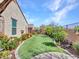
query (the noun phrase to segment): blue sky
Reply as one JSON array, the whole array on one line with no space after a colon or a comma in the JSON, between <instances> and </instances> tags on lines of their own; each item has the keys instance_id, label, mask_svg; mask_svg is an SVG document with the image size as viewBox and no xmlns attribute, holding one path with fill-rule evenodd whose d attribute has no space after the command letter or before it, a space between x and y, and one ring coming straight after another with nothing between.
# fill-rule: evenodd
<instances>
[{"instance_id":1,"label":"blue sky","mask_svg":"<svg viewBox=\"0 0 79 59\"><path fill-rule=\"evenodd\" d=\"M62 25L69 24L77 22L79 22L79 0L18 0L18 2L26 18L28 22L34 24L35 26L39 26L43 24L47 25L48 24L52 22L58 23L58 24Z\"/></svg>"}]
</instances>

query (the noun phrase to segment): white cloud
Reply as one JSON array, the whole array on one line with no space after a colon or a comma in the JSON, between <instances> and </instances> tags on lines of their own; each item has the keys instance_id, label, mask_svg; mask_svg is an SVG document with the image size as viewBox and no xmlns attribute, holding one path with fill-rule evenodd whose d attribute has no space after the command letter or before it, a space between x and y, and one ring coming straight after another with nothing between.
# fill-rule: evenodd
<instances>
[{"instance_id":1,"label":"white cloud","mask_svg":"<svg viewBox=\"0 0 79 59\"><path fill-rule=\"evenodd\" d=\"M58 10L61 5L61 1L63 0L53 0L55 1L52 0L51 4L48 5L48 7L51 11L55 11Z\"/></svg>"},{"instance_id":2,"label":"white cloud","mask_svg":"<svg viewBox=\"0 0 79 59\"><path fill-rule=\"evenodd\" d=\"M75 4L77 1L78 0L67 0L67 4Z\"/></svg>"},{"instance_id":3,"label":"white cloud","mask_svg":"<svg viewBox=\"0 0 79 59\"><path fill-rule=\"evenodd\" d=\"M51 5L52 7L49 8L51 10L54 15L54 16L49 17L49 19L45 20L45 22L52 22L52 21L57 23L59 23L62 19L64 19L69 12L70 11L75 8L74 7L76 7L77 6L77 3L76 0L67 0L67 4L61 10L58 10L62 4L59 3L63 2L61 0L57 0L54 2L54 6L53 3L49 5L48 5L48 7ZM58 11L54 12L55 10L58 10ZM57 5L55 6L55 5ZM57 4L56 3L57 3Z\"/></svg>"},{"instance_id":4,"label":"white cloud","mask_svg":"<svg viewBox=\"0 0 79 59\"><path fill-rule=\"evenodd\" d=\"M76 5L77 4L73 5L69 5L65 7L61 10L55 13L55 16L51 18L56 22L58 22L62 20L62 19L66 17L67 13L73 9Z\"/></svg>"}]
</instances>

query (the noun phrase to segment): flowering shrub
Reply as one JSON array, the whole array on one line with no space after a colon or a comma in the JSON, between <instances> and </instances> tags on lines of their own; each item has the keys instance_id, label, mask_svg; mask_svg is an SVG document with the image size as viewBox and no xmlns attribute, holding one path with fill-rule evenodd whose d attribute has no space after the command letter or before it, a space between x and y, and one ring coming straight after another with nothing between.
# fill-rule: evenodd
<instances>
[{"instance_id":1,"label":"flowering shrub","mask_svg":"<svg viewBox=\"0 0 79 59\"><path fill-rule=\"evenodd\" d=\"M25 33L26 34L22 34L20 39L22 40L26 40L28 38L32 37L32 34L31 33L27 34Z\"/></svg>"},{"instance_id":2,"label":"flowering shrub","mask_svg":"<svg viewBox=\"0 0 79 59\"><path fill-rule=\"evenodd\" d=\"M7 35L6 35L2 33L0 33L0 40L4 40L5 41L9 40Z\"/></svg>"},{"instance_id":3,"label":"flowering shrub","mask_svg":"<svg viewBox=\"0 0 79 59\"><path fill-rule=\"evenodd\" d=\"M19 41L18 38L14 38L14 39L13 41L10 37L9 39L8 36L1 33L0 34L0 48L3 48L5 50L11 50L16 48L17 46L17 42Z\"/></svg>"},{"instance_id":4,"label":"flowering shrub","mask_svg":"<svg viewBox=\"0 0 79 59\"><path fill-rule=\"evenodd\" d=\"M23 40L27 40L26 39L31 37L33 35L31 33L27 34L22 34L20 38L14 37L7 38L9 37L1 33L0 34L0 48L3 48L5 50L12 50L16 48Z\"/></svg>"},{"instance_id":5,"label":"flowering shrub","mask_svg":"<svg viewBox=\"0 0 79 59\"><path fill-rule=\"evenodd\" d=\"M8 36L2 33L0 33L0 48L6 49L5 50L9 48L8 42L9 40Z\"/></svg>"},{"instance_id":6,"label":"flowering shrub","mask_svg":"<svg viewBox=\"0 0 79 59\"><path fill-rule=\"evenodd\" d=\"M8 57L10 53L10 51L3 51L1 52L0 53L0 59L10 59Z\"/></svg>"}]
</instances>

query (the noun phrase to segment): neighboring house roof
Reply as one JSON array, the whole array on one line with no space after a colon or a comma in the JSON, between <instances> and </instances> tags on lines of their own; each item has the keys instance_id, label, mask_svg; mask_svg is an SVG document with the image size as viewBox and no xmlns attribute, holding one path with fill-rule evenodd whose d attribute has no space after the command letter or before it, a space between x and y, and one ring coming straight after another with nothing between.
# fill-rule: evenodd
<instances>
[{"instance_id":1,"label":"neighboring house roof","mask_svg":"<svg viewBox=\"0 0 79 59\"><path fill-rule=\"evenodd\" d=\"M1 3L0 4L0 14L5 10L10 3L12 1L16 2L15 1L17 2L15 3L19 6L18 7L22 14L26 22L28 23L20 7L17 1L16 0L5 0Z\"/></svg>"},{"instance_id":2,"label":"neighboring house roof","mask_svg":"<svg viewBox=\"0 0 79 59\"><path fill-rule=\"evenodd\" d=\"M29 29L31 26L33 29L34 25L32 24L28 24Z\"/></svg>"}]
</instances>

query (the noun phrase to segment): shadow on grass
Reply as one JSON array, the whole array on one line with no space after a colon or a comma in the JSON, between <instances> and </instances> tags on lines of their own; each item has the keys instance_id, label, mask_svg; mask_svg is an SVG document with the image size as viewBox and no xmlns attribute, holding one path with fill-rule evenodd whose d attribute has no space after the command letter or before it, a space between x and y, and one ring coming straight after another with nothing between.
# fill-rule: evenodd
<instances>
[{"instance_id":1,"label":"shadow on grass","mask_svg":"<svg viewBox=\"0 0 79 59\"><path fill-rule=\"evenodd\" d=\"M54 43L50 42L44 42L43 44L47 46L55 47L56 45Z\"/></svg>"}]
</instances>

